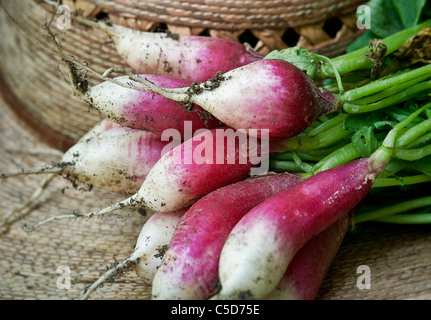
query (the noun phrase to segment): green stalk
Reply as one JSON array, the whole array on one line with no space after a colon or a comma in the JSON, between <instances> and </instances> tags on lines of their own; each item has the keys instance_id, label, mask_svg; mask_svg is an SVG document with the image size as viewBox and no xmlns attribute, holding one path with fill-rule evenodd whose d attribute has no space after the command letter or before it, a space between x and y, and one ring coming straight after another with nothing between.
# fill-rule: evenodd
<instances>
[{"instance_id":1,"label":"green stalk","mask_svg":"<svg viewBox=\"0 0 431 320\"><path fill-rule=\"evenodd\" d=\"M378 101L398 93L410 87L431 77L431 74L427 74L423 76L392 87L377 93L359 99L354 101L354 104L359 105L364 105L374 103Z\"/></svg>"},{"instance_id":2,"label":"green stalk","mask_svg":"<svg viewBox=\"0 0 431 320\"><path fill-rule=\"evenodd\" d=\"M393 178L377 178L372 187L373 188L377 188L388 187L397 186L410 185L431 182L431 176L423 174L419 174L419 175L401 177Z\"/></svg>"},{"instance_id":3,"label":"green stalk","mask_svg":"<svg viewBox=\"0 0 431 320\"><path fill-rule=\"evenodd\" d=\"M325 156L328 154L325 152L321 152L317 150L317 152L303 153L296 153L299 158L306 161L318 161L320 160ZM285 152L283 153L275 154L271 156L271 159L274 160L280 161L293 160L293 153L295 152Z\"/></svg>"},{"instance_id":4,"label":"green stalk","mask_svg":"<svg viewBox=\"0 0 431 320\"><path fill-rule=\"evenodd\" d=\"M332 59L333 64L338 71L339 74L344 75L356 70L371 68L373 63L363 54L370 51L368 47L363 48L359 49ZM386 56L394 52L400 48L410 37L416 35L422 28L431 27L431 20L428 20L418 25L405 29L381 40L387 46ZM326 71L333 75L330 69Z\"/></svg>"},{"instance_id":5,"label":"green stalk","mask_svg":"<svg viewBox=\"0 0 431 320\"><path fill-rule=\"evenodd\" d=\"M352 103L343 103L343 110L347 113L366 113L374 111L394 105L409 100L418 96L422 94L428 93L431 89L431 81L427 81L425 82L421 82L391 96L374 103L366 105L359 105ZM429 66L431 71L431 64L427 66Z\"/></svg>"},{"instance_id":6,"label":"green stalk","mask_svg":"<svg viewBox=\"0 0 431 320\"><path fill-rule=\"evenodd\" d=\"M394 156L398 158L399 159L405 160L412 161L418 160L428 156L431 155L431 144L425 146L420 148L410 149L395 149L394 152Z\"/></svg>"},{"instance_id":7,"label":"green stalk","mask_svg":"<svg viewBox=\"0 0 431 320\"><path fill-rule=\"evenodd\" d=\"M419 213L417 214L397 214L377 219L374 220L374 221L386 223L399 224L430 224L431 222L431 214L429 213Z\"/></svg>"},{"instance_id":8,"label":"green stalk","mask_svg":"<svg viewBox=\"0 0 431 320\"><path fill-rule=\"evenodd\" d=\"M342 123L347 116L347 114L343 113L339 113L338 115L324 122L307 133L308 136L315 136L341 123Z\"/></svg>"},{"instance_id":9,"label":"green stalk","mask_svg":"<svg viewBox=\"0 0 431 320\"><path fill-rule=\"evenodd\" d=\"M431 119L428 119L423 121L419 124L414 127L407 130L401 134L398 138L396 142L396 147L403 147L413 142L431 130Z\"/></svg>"},{"instance_id":10,"label":"green stalk","mask_svg":"<svg viewBox=\"0 0 431 320\"><path fill-rule=\"evenodd\" d=\"M405 146L405 148L411 149L412 148L417 148L422 146L426 144L431 142L431 132L428 133L423 135Z\"/></svg>"},{"instance_id":11,"label":"green stalk","mask_svg":"<svg viewBox=\"0 0 431 320\"><path fill-rule=\"evenodd\" d=\"M313 166L312 170L309 171L310 176L322 171L347 163L356 159L360 157L360 153L358 149L351 143L349 143L333 152L321 160Z\"/></svg>"},{"instance_id":12,"label":"green stalk","mask_svg":"<svg viewBox=\"0 0 431 320\"><path fill-rule=\"evenodd\" d=\"M295 151L300 152L307 153L311 150L317 150L328 146L343 139L352 134L350 131L344 129L343 123L339 123L339 124L329 129L314 136L296 136L291 138L286 141L283 148L283 152L290 151Z\"/></svg>"},{"instance_id":13,"label":"green stalk","mask_svg":"<svg viewBox=\"0 0 431 320\"><path fill-rule=\"evenodd\" d=\"M356 214L353 218L353 223L361 223L367 221L378 219L396 214L414 209L423 207L431 205L431 196L427 196L429 197L424 197L407 201L390 206L375 210L364 213Z\"/></svg>"},{"instance_id":14,"label":"green stalk","mask_svg":"<svg viewBox=\"0 0 431 320\"><path fill-rule=\"evenodd\" d=\"M345 92L345 93L340 95L341 101L346 102L352 102L373 94L375 94L391 88L398 85L404 84L404 83L420 79L427 76L431 76L431 64L429 64L424 66L405 72L391 76L379 79L373 81L368 84L362 86Z\"/></svg>"},{"instance_id":15,"label":"green stalk","mask_svg":"<svg viewBox=\"0 0 431 320\"><path fill-rule=\"evenodd\" d=\"M281 161L269 159L269 166L271 169L275 169L284 171L289 172L302 172L302 170L295 162L291 161Z\"/></svg>"}]
</instances>

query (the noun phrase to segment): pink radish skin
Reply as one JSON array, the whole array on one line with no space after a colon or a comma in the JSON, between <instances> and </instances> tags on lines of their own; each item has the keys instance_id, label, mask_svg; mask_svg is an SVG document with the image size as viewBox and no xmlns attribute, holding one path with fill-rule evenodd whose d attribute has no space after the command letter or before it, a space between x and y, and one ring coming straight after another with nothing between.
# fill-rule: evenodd
<instances>
[{"instance_id":1,"label":"pink radish skin","mask_svg":"<svg viewBox=\"0 0 431 320\"><path fill-rule=\"evenodd\" d=\"M167 89L147 82L151 90L173 100L197 104L227 126L235 129L256 130L269 130L269 139L275 139L279 138L284 139L297 135L303 131L318 117L337 110L338 104L335 97L328 92L322 93L305 74L302 70L287 62L275 59L260 60L232 70L226 73L192 88Z\"/></svg>"},{"instance_id":2,"label":"pink radish skin","mask_svg":"<svg viewBox=\"0 0 431 320\"><path fill-rule=\"evenodd\" d=\"M179 131L182 135L184 131L184 123L189 120L193 125L194 130L205 128L210 128L220 127L221 123L198 106L194 105L192 111L186 110L185 106L179 103L150 92L144 92L123 87L110 81L105 81L93 87L83 95L84 99L104 115L120 125L136 129L145 130L160 135L167 129L173 129ZM191 85L191 81L160 75L141 75L156 84L168 88L177 88ZM130 80L128 76L122 76L114 79L118 82L125 84L131 83L135 86L140 87L146 87L143 84Z\"/></svg>"},{"instance_id":3,"label":"pink radish skin","mask_svg":"<svg viewBox=\"0 0 431 320\"><path fill-rule=\"evenodd\" d=\"M161 263L165 252L173 236L175 230L181 218L189 208L184 208L173 212L155 212L145 223L138 237L134 251L129 259L133 261L138 261L136 268L136 273L144 283L151 285L155 274Z\"/></svg>"},{"instance_id":4,"label":"pink radish skin","mask_svg":"<svg viewBox=\"0 0 431 320\"><path fill-rule=\"evenodd\" d=\"M203 36L184 36L168 33L141 31L117 25L90 21L76 15L74 19L81 23L104 30L111 38L118 52L129 66L137 73L163 74L199 82L205 81L215 76L217 72L225 72L258 60L263 59L263 55L257 53L250 48L235 41L219 38Z\"/></svg>"},{"instance_id":5,"label":"pink radish skin","mask_svg":"<svg viewBox=\"0 0 431 320\"><path fill-rule=\"evenodd\" d=\"M163 259L162 263L154 278L152 290L152 298L164 300L189 299L208 299L217 289L215 285L218 275L218 262L220 253L224 243L231 230L241 217L259 203L285 189L302 181L300 177L292 174L283 173L279 174L271 174L241 181L218 189L203 197L190 207L179 223Z\"/></svg>"},{"instance_id":6,"label":"pink radish skin","mask_svg":"<svg viewBox=\"0 0 431 320\"><path fill-rule=\"evenodd\" d=\"M278 286L264 299L269 300L314 300L323 281L337 253L347 231L350 219L349 215L345 215L332 225L308 241L298 252L293 258Z\"/></svg>"},{"instance_id":7,"label":"pink radish skin","mask_svg":"<svg viewBox=\"0 0 431 320\"><path fill-rule=\"evenodd\" d=\"M306 179L302 182L288 189L261 203L244 216L231 232L225 244L220 257L219 274L222 289L213 299L261 299L268 295L277 286L296 252L313 237L324 230L351 210L369 191L377 176L386 165L378 161L375 164L372 158L359 160L318 173Z\"/></svg>"},{"instance_id":8,"label":"pink radish skin","mask_svg":"<svg viewBox=\"0 0 431 320\"><path fill-rule=\"evenodd\" d=\"M243 148L236 144L233 148L228 148L224 141L217 138L219 133L223 133L233 129L223 127L210 130L205 130L168 152L153 166L137 194L135 199L142 199L144 204L152 210L166 212L172 211L189 206L205 195L221 187L243 180L249 176L251 169L255 166L250 156L243 156ZM256 151L263 158L269 155L262 152ZM202 164L196 156L201 156ZM221 154L221 161L217 158ZM217 150L220 146L225 148ZM232 162L228 162L231 156Z\"/></svg>"}]
</instances>

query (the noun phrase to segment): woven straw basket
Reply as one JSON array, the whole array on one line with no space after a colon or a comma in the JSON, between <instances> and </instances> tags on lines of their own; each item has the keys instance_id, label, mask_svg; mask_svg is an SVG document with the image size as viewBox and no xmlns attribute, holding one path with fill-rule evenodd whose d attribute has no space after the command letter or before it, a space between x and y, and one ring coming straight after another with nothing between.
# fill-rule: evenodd
<instances>
[{"instance_id":1,"label":"woven straw basket","mask_svg":"<svg viewBox=\"0 0 431 320\"><path fill-rule=\"evenodd\" d=\"M33 0L20 1L4 1L9 15L0 8L0 82L2 94L0 101L0 171L46 164L60 160L59 151L66 149L100 119L100 115L76 98L65 80L61 64L44 35L42 26L52 7ZM167 29L183 35L198 34L230 38L250 44L262 53L295 45L299 45L329 56L339 55L360 32L356 27L355 10L364 1L354 0L291 0L240 0L236 1L224 0L157 1L153 0L62 1L73 10L81 8L88 17L108 17L112 22L143 30ZM20 226L21 220L0 236L0 299L76 299L112 262L124 260L132 251L138 234L148 216L137 210L125 209L110 217L80 221L61 220L50 223L30 234L25 233ZM360 232L348 233L316 299L431 299L431 234L428 228L369 224ZM49 216L73 212L89 212L121 199L125 196L99 190L88 192L76 190L60 178L55 178L35 207L22 221L32 225ZM61 37L64 50L80 61L86 61L91 68L100 73L111 67L124 65L104 33L74 25ZM41 176L29 176L20 178L11 178L0 184L0 218L22 204L46 178ZM150 289L131 272L97 290L90 299L149 299ZM365 264L371 269L371 289L361 290L357 287L357 267ZM61 270L70 270L71 286L66 287L60 282ZM89 77L90 85L96 84L99 80Z\"/></svg>"}]
</instances>

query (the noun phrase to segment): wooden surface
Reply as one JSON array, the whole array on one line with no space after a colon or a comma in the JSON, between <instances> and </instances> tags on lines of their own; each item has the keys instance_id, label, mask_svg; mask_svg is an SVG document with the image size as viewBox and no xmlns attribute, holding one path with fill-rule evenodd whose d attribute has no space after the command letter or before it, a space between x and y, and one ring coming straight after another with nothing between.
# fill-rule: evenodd
<instances>
[{"instance_id":1,"label":"wooden surface","mask_svg":"<svg viewBox=\"0 0 431 320\"><path fill-rule=\"evenodd\" d=\"M99 208L121 198L122 195L95 190L88 192L73 190L66 180L56 177L41 199L40 206L22 220L14 224L7 233L0 235L0 298L10 300L32 299L37 300L78 299L86 286L92 283L114 260L120 261L130 255L141 227L147 218L136 211L123 209L115 215L102 219L63 221L52 222L29 234L20 229L22 223L33 224L48 216L69 213L74 210L85 212ZM374 224L367 224L355 232L347 235L317 297L321 300L371 299L375 300L396 299L431 299L431 226L405 226ZM0 171L43 164L58 161L59 156L45 152L48 145L41 142L33 131L13 113L2 98L0 104ZM4 217L7 211L25 201L44 178L40 176L28 176L20 178L10 178L0 184L0 217ZM148 299L150 288L144 285L131 271L112 284L108 283L92 295L90 299ZM357 268L362 265L369 266L371 273L371 288L360 290L357 286L358 277ZM69 290L57 287L57 281L61 274L57 271L59 266L67 266L71 272L71 286ZM43 153L36 155L32 153L38 150Z\"/></svg>"}]
</instances>

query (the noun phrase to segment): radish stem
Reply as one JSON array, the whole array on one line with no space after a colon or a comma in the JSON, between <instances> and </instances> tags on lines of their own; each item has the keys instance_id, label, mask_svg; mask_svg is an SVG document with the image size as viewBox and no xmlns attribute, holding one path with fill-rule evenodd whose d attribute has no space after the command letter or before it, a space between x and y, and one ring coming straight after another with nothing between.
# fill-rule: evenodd
<instances>
[{"instance_id":1,"label":"radish stem","mask_svg":"<svg viewBox=\"0 0 431 320\"><path fill-rule=\"evenodd\" d=\"M418 80L427 75L430 76L431 74L431 64L416 69L380 79L375 80L370 83L354 89L347 91L339 97L344 101L351 102L382 91L397 85L399 85L409 81Z\"/></svg>"},{"instance_id":2,"label":"radish stem","mask_svg":"<svg viewBox=\"0 0 431 320\"><path fill-rule=\"evenodd\" d=\"M417 199L407 201L390 206L384 207L384 208L371 211L355 215L353 219L354 224L379 219L396 214L410 210L419 208L431 205L431 196L427 196L429 197L424 197Z\"/></svg>"},{"instance_id":3,"label":"radish stem","mask_svg":"<svg viewBox=\"0 0 431 320\"><path fill-rule=\"evenodd\" d=\"M379 218L372 221L374 221L386 223L401 224L430 224L431 222L431 214L429 213L420 213L416 214L395 214L390 216Z\"/></svg>"},{"instance_id":4,"label":"radish stem","mask_svg":"<svg viewBox=\"0 0 431 320\"><path fill-rule=\"evenodd\" d=\"M426 81L414 85L402 91L374 103L364 105L360 105L353 103L348 102L343 104L343 110L348 113L363 113L375 111L395 104L403 102L425 93L428 93L431 88L431 81Z\"/></svg>"},{"instance_id":5,"label":"radish stem","mask_svg":"<svg viewBox=\"0 0 431 320\"><path fill-rule=\"evenodd\" d=\"M338 71L342 75L347 74L353 71L371 67L372 63L364 54L369 51L369 47L364 47L349 53L345 54L335 58L332 61ZM423 28L431 26L431 20L427 20L427 21L412 27L403 30L392 35L382 39L383 43L387 46L386 56L394 52L400 48L409 38L417 33Z\"/></svg>"},{"instance_id":6,"label":"radish stem","mask_svg":"<svg viewBox=\"0 0 431 320\"><path fill-rule=\"evenodd\" d=\"M431 177L428 175L422 174L418 174L420 175L407 176L403 177L391 178L378 178L372 187L373 188L389 187L394 186L400 186L417 184L422 183L431 182Z\"/></svg>"}]
</instances>

